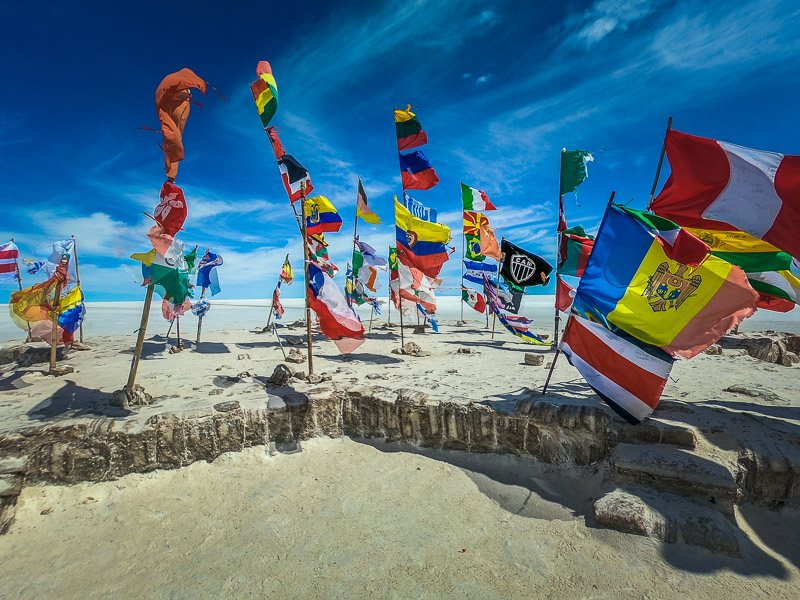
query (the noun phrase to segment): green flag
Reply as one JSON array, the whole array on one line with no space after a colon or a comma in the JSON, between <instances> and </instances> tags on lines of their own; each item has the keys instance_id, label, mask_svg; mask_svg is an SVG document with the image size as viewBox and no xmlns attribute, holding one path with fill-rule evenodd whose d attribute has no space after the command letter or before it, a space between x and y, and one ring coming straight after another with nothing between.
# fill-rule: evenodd
<instances>
[{"instance_id":1,"label":"green flag","mask_svg":"<svg viewBox=\"0 0 800 600\"><path fill-rule=\"evenodd\" d=\"M578 187L588 176L587 163L594 160L592 155L589 151L578 150L568 151L563 149L561 155L560 196L570 192L576 192Z\"/></svg>"}]
</instances>

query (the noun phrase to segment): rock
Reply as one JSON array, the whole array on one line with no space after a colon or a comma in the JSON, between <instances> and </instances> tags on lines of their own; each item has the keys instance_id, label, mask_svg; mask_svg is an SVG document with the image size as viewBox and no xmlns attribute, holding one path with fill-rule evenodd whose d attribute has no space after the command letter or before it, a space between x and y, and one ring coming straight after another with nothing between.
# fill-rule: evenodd
<instances>
[{"instance_id":1,"label":"rock","mask_svg":"<svg viewBox=\"0 0 800 600\"><path fill-rule=\"evenodd\" d=\"M312 373L308 375L306 379L308 383L315 384L319 383L323 381L323 377L321 375Z\"/></svg>"},{"instance_id":2,"label":"rock","mask_svg":"<svg viewBox=\"0 0 800 600\"><path fill-rule=\"evenodd\" d=\"M248 371L244 371L240 373L237 376L240 380L253 377L252 373Z\"/></svg>"},{"instance_id":3,"label":"rock","mask_svg":"<svg viewBox=\"0 0 800 600\"><path fill-rule=\"evenodd\" d=\"M71 346L71 349L77 351L88 351L92 348L88 346L79 342L73 342Z\"/></svg>"},{"instance_id":4,"label":"rock","mask_svg":"<svg viewBox=\"0 0 800 600\"><path fill-rule=\"evenodd\" d=\"M169 352L171 354L175 354L181 352L184 348L185 347L181 344L178 345L170 347Z\"/></svg>"},{"instance_id":5,"label":"rock","mask_svg":"<svg viewBox=\"0 0 800 600\"><path fill-rule=\"evenodd\" d=\"M789 367L794 365L800 363L800 355L794 352L788 351L783 354L781 358L780 363L782 366Z\"/></svg>"},{"instance_id":6,"label":"rock","mask_svg":"<svg viewBox=\"0 0 800 600\"><path fill-rule=\"evenodd\" d=\"M458 370L456 369L449 369L445 371L447 372L445 373L450 374L457 374L458 372Z\"/></svg>"},{"instance_id":7,"label":"rock","mask_svg":"<svg viewBox=\"0 0 800 600\"><path fill-rule=\"evenodd\" d=\"M234 376L220 375L213 378L213 384L219 387L224 388L230 387L235 384L243 381L239 376Z\"/></svg>"},{"instance_id":8,"label":"rock","mask_svg":"<svg viewBox=\"0 0 800 600\"><path fill-rule=\"evenodd\" d=\"M299 380L305 380L308 378L303 370L296 370L294 371L293 372L293 377Z\"/></svg>"},{"instance_id":9,"label":"rock","mask_svg":"<svg viewBox=\"0 0 800 600\"><path fill-rule=\"evenodd\" d=\"M761 399L765 401L778 403L779 404L790 404L789 400L783 399L773 392L737 384L728 387L723 390L727 392L735 393Z\"/></svg>"},{"instance_id":10,"label":"rock","mask_svg":"<svg viewBox=\"0 0 800 600\"><path fill-rule=\"evenodd\" d=\"M397 328L399 325L397 323L393 322L388 322L385 326L388 328Z\"/></svg>"},{"instance_id":11,"label":"rock","mask_svg":"<svg viewBox=\"0 0 800 600\"><path fill-rule=\"evenodd\" d=\"M8 474L25 473L25 459L21 457L5 457L0 459L0 474Z\"/></svg>"},{"instance_id":12,"label":"rock","mask_svg":"<svg viewBox=\"0 0 800 600\"><path fill-rule=\"evenodd\" d=\"M544 355L541 354L525 353L524 358L524 364L529 365L538 366L542 366L544 362Z\"/></svg>"},{"instance_id":13,"label":"rock","mask_svg":"<svg viewBox=\"0 0 800 600\"><path fill-rule=\"evenodd\" d=\"M53 509L51 508L44 508L39 514L45 516L51 514L53 511Z\"/></svg>"},{"instance_id":14,"label":"rock","mask_svg":"<svg viewBox=\"0 0 800 600\"><path fill-rule=\"evenodd\" d=\"M285 386L288 382L290 377L292 377L293 373L286 364L278 364L275 368L272 374L268 380L268 383L278 386Z\"/></svg>"},{"instance_id":15,"label":"rock","mask_svg":"<svg viewBox=\"0 0 800 600\"><path fill-rule=\"evenodd\" d=\"M223 393L223 389L221 388L214 388L210 390L208 395L211 396L216 395L220 395Z\"/></svg>"},{"instance_id":16,"label":"rock","mask_svg":"<svg viewBox=\"0 0 800 600\"><path fill-rule=\"evenodd\" d=\"M703 353L710 355L722 355L723 351L722 350L722 346L721 346L717 344L712 344L712 345L705 349Z\"/></svg>"},{"instance_id":17,"label":"rock","mask_svg":"<svg viewBox=\"0 0 800 600\"><path fill-rule=\"evenodd\" d=\"M219 403L214 405L214 409L220 412L228 412L240 409L241 407L239 402L234 400Z\"/></svg>"},{"instance_id":18,"label":"rock","mask_svg":"<svg viewBox=\"0 0 800 600\"><path fill-rule=\"evenodd\" d=\"M456 326L462 326L467 325L467 321L462 320L458 320L456 323Z\"/></svg>"},{"instance_id":19,"label":"rock","mask_svg":"<svg viewBox=\"0 0 800 600\"><path fill-rule=\"evenodd\" d=\"M468 347L462 347L457 350L458 355L459 354L471 354L476 353L475 351Z\"/></svg>"},{"instance_id":20,"label":"rock","mask_svg":"<svg viewBox=\"0 0 800 600\"><path fill-rule=\"evenodd\" d=\"M553 363L552 364L552 360L551 362L549 362L545 365L545 369L549 369L551 368Z\"/></svg>"},{"instance_id":21,"label":"rock","mask_svg":"<svg viewBox=\"0 0 800 600\"><path fill-rule=\"evenodd\" d=\"M306 358L304 353L296 348L291 348L286 359L287 362L299 364L305 362Z\"/></svg>"},{"instance_id":22,"label":"rock","mask_svg":"<svg viewBox=\"0 0 800 600\"><path fill-rule=\"evenodd\" d=\"M705 511L701 514L690 514L685 516L685 520L681 526L681 532L683 539L686 543L703 547L713 551L721 552L736 557L741 557L740 547L732 526L722 514Z\"/></svg>"},{"instance_id":23,"label":"rock","mask_svg":"<svg viewBox=\"0 0 800 600\"><path fill-rule=\"evenodd\" d=\"M378 373L370 373L366 375L366 378L372 380L381 379L385 380L390 378L389 377L388 375L384 373L376 372Z\"/></svg>"},{"instance_id":24,"label":"rock","mask_svg":"<svg viewBox=\"0 0 800 600\"><path fill-rule=\"evenodd\" d=\"M615 490L596 501L594 505L594 517L596 525L623 532L645 536L667 542L675 542L677 538L677 527L674 520L653 510L639 497L620 490Z\"/></svg>"},{"instance_id":25,"label":"rock","mask_svg":"<svg viewBox=\"0 0 800 600\"><path fill-rule=\"evenodd\" d=\"M286 344L290 346L301 346L305 345L305 342L301 336L286 335L283 339Z\"/></svg>"},{"instance_id":26,"label":"rock","mask_svg":"<svg viewBox=\"0 0 800 600\"><path fill-rule=\"evenodd\" d=\"M74 373L74 367L67 365L57 365L50 369L47 374L51 376L62 376L67 374Z\"/></svg>"},{"instance_id":27,"label":"rock","mask_svg":"<svg viewBox=\"0 0 800 600\"><path fill-rule=\"evenodd\" d=\"M250 359L250 355L245 353L246 354L239 354L237 357L238 360L248 360Z\"/></svg>"},{"instance_id":28,"label":"rock","mask_svg":"<svg viewBox=\"0 0 800 600\"><path fill-rule=\"evenodd\" d=\"M145 391L141 385L135 384L132 390L126 387L112 393L109 402L110 406L115 406L123 408L127 408L130 406L136 406L149 405L153 403L153 397Z\"/></svg>"},{"instance_id":29,"label":"rock","mask_svg":"<svg viewBox=\"0 0 800 600\"><path fill-rule=\"evenodd\" d=\"M400 354L412 356L424 356L428 353L423 352L419 345L413 342L408 342L401 348L394 348L391 352L395 354Z\"/></svg>"},{"instance_id":30,"label":"rock","mask_svg":"<svg viewBox=\"0 0 800 600\"><path fill-rule=\"evenodd\" d=\"M418 334L424 334L426 331L426 327L423 325L414 326L413 333Z\"/></svg>"},{"instance_id":31,"label":"rock","mask_svg":"<svg viewBox=\"0 0 800 600\"><path fill-rule=\"evenodd\" d=\"M0 474L0 497L5 497L18 496L21 492L24 481L24 477L20 474Z\"/></svg>"},{"instance_id":32,"label":"rock","mask_svg":"<svg viewBox=\"0 0 800 600\"><path fill-rule=\"evenodd\" d=\"M11 347L0 349L0 365L16 363L21 367L50 362L50 349L49 345L39 344L20 344ZM59 345L56 352L56 360L64 360L65 347Z\"/></svg>"}]
</instances>

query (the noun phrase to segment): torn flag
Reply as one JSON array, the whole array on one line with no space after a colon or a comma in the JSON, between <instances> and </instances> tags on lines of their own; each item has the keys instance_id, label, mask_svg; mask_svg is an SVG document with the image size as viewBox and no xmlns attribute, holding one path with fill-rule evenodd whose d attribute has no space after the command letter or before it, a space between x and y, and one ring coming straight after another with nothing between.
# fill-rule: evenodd
<instances>
[{"instance_id":1,"label":"torn flag","mask_svg":"<svg viewBox=\"0 0 800 600\"><path fill-rule=\"evenodd\" d=\"M4 244L0 245L0 282L11 282L17 280L17 264L19 253L17 246L11 241Z\"/></svg>"},{"instance_id":2,"label":"torn flag","mask_svg":"<svg viewBox=\"0 0 800 600\"><path fill-rule=\"evenodd\" d=\"M427 159L421 151L414 151L407 154L399 154L402 183L404 189L411 189L426 190L432 188L439 182L439 178Z\"/></svg>"},{"instance_id":3,"label":"torn flag","mask_svg":"<svg viewBox=\"0 0 800 600\"><path fill-rule=\"evenodd\" d=\"M266 129L277 110L278 106L278 93L277 84L268 61L260 61L257 65L256 71L258 79L249 85L256 105L262 125Z\"/></svg>"}]
</instances>

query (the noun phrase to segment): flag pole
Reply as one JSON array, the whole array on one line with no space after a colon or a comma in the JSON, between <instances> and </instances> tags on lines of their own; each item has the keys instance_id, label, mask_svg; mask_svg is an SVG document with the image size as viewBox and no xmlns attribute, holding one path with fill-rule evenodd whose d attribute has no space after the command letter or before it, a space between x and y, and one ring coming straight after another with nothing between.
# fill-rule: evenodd
<instances>
[{"instance_id":1,"label":"flag pole","mask_svg":"<svg viewBox=\"0 0 800 600\"><path fill-rule=\"evenodd\" d=\"M272 316L274 311L274 291L273 291L268 318L267 324L265 328L265 331L269 329L271 321ZM289 254L287 252L283 265L284 265L288 262ZM278 279L276 286L279 286L281 281L281 274L279 274ZM281 270L282 274L283 267L282 265Z\"/></svg>"},{"instance_id":2,"label":"flag pole","mask_svg":"<svg viewBox=\"0 0 800 600\"><path fill-rule=\"evenodd\" d=\"M462 234L461 239L462 243L461 264L461 283L462 289L464 286L464 278L465 268L464 264L465 254L465 232L464 228L463 207L463 197L462 199ZM464 319L464 305L463 292L462 297L460 304L460 319L463 323Z\"/></svg>"},{"instance_id":3,"label":"flag pole","mask_svg":"<svg viewBox=\"0 0 800 600\"><path fill-rule=\"evenodd\" d=\"M560 347L556 347L556 353L551 363L549 371L542 391L542 395L546 394L547 389L559 355L560 355ZM569 318L567 324L565 331L565 337L571 322Z\"/></svg>"},{"instance_id":4,"label":"flag pole","mask_svg":"<svg viewBox=\"0 0 800 600\"><path fill-rule=\"evenodd\" d=\"M353 255L357 244L358 211L358 200L357 198L356 209L354 219L353 251ZM354 270L352 270L350 276L350 281L353 289L355 292L355 287L356 275ZM352 308L352 300L350 296L346 292L345 295L349 307Z\"/></svg>"},{"instance_id":5,"label":"flag pole","mask_svg":"<svg viewBox=\"0 0 800 600\"><path fill-rule=\"evenodd\" d=\"M399 309L400 317L401 339L401 352L404 347L404 342L403 319L403 314L402 297L400 296L398 290L399 303L400 307Z\"/></svg>"},{"instance_id":6,"label":"flag pole","mask_svg":"<svg viewBox=\"0 0 800 600\"><path fill-rule=\"evenodd\" d=\"M23 288L21 276L21 272L19 266L19 255L15 260L16 277L20 292ZM32 337L32 333L30 323L26 321L27 325L28 335L26 342L31 341ZM15 241L13 237L12 236L11 241L13 244Z\"/></svg>"},{"instance_id":7,"label":"flag pole","mask_svg":"<svg viewBox=\"0 0 800 600\"><path fill-rule=\"evenodd\" d=\"M654 181L648 201L647 206L647 210L649 210L655 195L656 190L661 171L666 150L666 135L672 128L673 118L671 115L668 120L664 141L662 148Z\"/></svg>"},{"instance_id":8,"label":"flag pole","mask_svg":"<svg viewBox=\"0 0 800 600\"><path fill-rule=\"evenodd\" d=\"M77 248L77 242L74 233L71 237L73 244L73 255L75 264L76 276L76 282L78 287L81 287L80 281L79 264ZM83 324L83 319L81 319L79 326L79 340L82 345L84 341Z\"/></svg>"},{"instance_id":9,"label":"flag pole","mask_svg":"<svg viewBox=\"0 0 800 600\"><path fill-rule=\"evenodd\" d=\"M60 279L57 279L53 302L51 336L50 361L49 371L52 375L56 367L57 343L57 338L58 322L60 314L61 294L63 283ZM68 268L69 256L63 254L59 265L64 267L65 275Z\"/></svg>"},{"instance_id":10,"label":"flag pole","mask_svg":"<svg viewBox=\"0 0 800 600\"><path fill-rule=\"evenodd\" d=\"M303 239L304 259L305 295L305 306L306 318L307 340L308 362L309 375L313 373L312 339L311 326L311 312L309 298L309 250L307 240L307 230L306 213L305 192L306 186L305 181L301 181L301 196L300 201L302 202L301 211L301 227Z\"/></svg>"},{"instance_id":11,"label":"flag pole","mask_svg":"<svg viewBox=\"0 0 800 600\"><path fill-rule=\"evenodd\" d=\"M498 268L496 278L496 298L499 304L499 295L500 273L503 256L501 252L501 259L498 263ZM495 328L497 315L497 311L499 311L499 307L495 302L495 311L493 311L492 332L491 340L494 340ZM501 236L501 246L505 238Z\"/></svg>"},{"instance_id":12,"label":"flag pole","mask_svg":"<svg viewBox=\"0 0 800 600\"><path fill-rule=\"evenodd\" d=\"M171 321L170 319L170 327L169 325L168 331L165 337L168 339L174 325L175 320L174 317Z\"/></svg>"},{"instance_id":13,"label":"flag pole","mask_svg":"<svg viewBox=\"0 0 800 600\"><path fill-rule=\"evenodd\" d=\"M150 283L147 288L138 335L128 379L125 388L128 392L128 396L132 395L134 390L135 380L140 360L149 317L150 310L154 289L154 284Z\"/></svg>"},{"instance_id":14,"label":"flag pole","mask_svg":"<svg viewBox=\"0 0 800 600\"><path fill-rule=\"evenodd\" d=\"M563 206L563 195L561 192L561 182L563 159L563 154L566 150L565 146L561 152L561 160L559 166L559 212L557 224L556 255L556 263L558 266L560 247L562 222L565 223L565 218ZM558 349L558 338L560 319L560 312L557 305L559 284L561 277L557 269L556 278L556 293L554 299L554 337L551 349Z\"/></svg>"},{"instance_id":15,"label":"flag pole","mask_svg":"<svg viewBox=\"0 0 800 600\"><path fill-rule=\"evenodd\" d=\"M180 316L176 314L175 318L176 324L176 329L177 341L176 348L181 349L182 347L181 343L180 324Z\"/></svg>"},{"instance_id":16,"label":"flag pole","mask_svg":"<svg viewBox=\"0 0 800 600\"><path fill-rule=\"evenodd\" d=\"M198 324L197 333L196 343L199 344L201 340L201 331L202 327L203 315L201 314L198 320ZM205 285L201 290L201 294L200 298L201 302L204 298L206 290ZM205 254L208 254L210 249L206 247Z\"/></svg>"},{"instance_id":17,"label":"flag pole","mask_svg":"<svg viewBox=\"0 0 800 600\"><path fill-rule=\"evenodd\" d=\"M369 324L369 328L368 333L371 333L371 330L374 313L374 303L371 308L371 312Z\"/></svg>"}]
</instances>

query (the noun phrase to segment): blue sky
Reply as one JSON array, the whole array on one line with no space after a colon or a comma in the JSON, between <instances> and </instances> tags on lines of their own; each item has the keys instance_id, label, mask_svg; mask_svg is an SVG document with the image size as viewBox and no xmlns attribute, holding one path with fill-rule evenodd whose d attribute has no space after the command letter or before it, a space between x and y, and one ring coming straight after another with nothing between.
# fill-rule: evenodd
<instances>
[{"instance_id":1,"label":"blue sky","mask_svg":"<svg viewBox=\"0 0 800 600\"><path fill-rule=\"evenodd\" d=\"M343 271L350 248L358 176L385 225L358 224L362 239L384 251L393 238L392 196L401 191L391 110L411 102L430 140L423 150L442 180L436 188L412 195L439 211L441 221L451 226L460 253L460 180L485 191L500 210L488 215L499 233L553 261L555 252L559 154L562 147L596 152L578 200L565 198L569 223L596 227L611 190L643 209L652 184L667 119L672 114L677 129L761 149L800 155L800 74L800 5L795 1L716 2L639 0L576 2L439 1L279 3L232 2L148 3L3 3L0 7L3 93L0 97L0 192L3 204L0 241L15 237L24 257L40 258L48 241L77 235L83 284L88 300L134 300L144 296L134 279L138 266L126 256L150 247L145 234L164 176L159 136L138 127L157 127L153 92L164 75L187 66L223 92L225 103L212 90L194 107L184 137L186 156L178 175L190 212L180 239L223 254L221 299L269 297L286 251L300 267L300 239L278 171L249 90L258 60L270 60L281 97L275 120L286 148L308 168L317 192L330 198L345 220L341 233L328 235L333 259ZM444 269L445 287L458 287L460 268L456 253ZM293 285L283 295L302 296L302 285ZM43 279L26 276L26 285Z\"/></svg>"}]
</instances>

